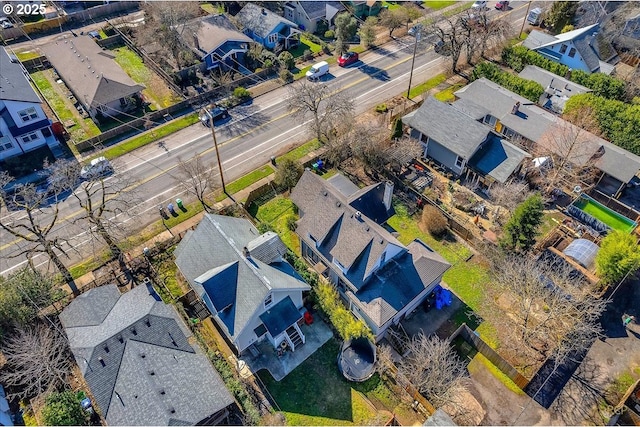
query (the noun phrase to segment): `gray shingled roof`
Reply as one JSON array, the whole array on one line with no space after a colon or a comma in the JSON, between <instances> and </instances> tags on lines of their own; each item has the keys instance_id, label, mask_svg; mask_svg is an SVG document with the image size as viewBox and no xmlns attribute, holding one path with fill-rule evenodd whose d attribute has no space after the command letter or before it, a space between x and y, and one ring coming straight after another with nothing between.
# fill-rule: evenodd
<instances>
[{"instance_id":1,"label":"gray shingled roof","mask_svg":"<svg viewBox=\"0 0 640 427\"><path fill-rule=\"evenodd\" d=\"M345 9L341 2L337 1L330 1L316 0L314 1L300 1L299 3L306 13L310 20L326 17L326 9L327 5L332 6L340 11Z\"/></svg>"},{"instance_id":2,"label":"gray shingled roof","mask_svg":"<svg viewBox=\"0 0 640 427\"><path fill-rule=\"evenodd\" d=\"M210 15L192 20L185 24L186 29L179 28L184 42L195 51L199 51L200 55L205 55L215 50L228 41L235 41L249 43L253 40L241 32L233 25L226 15L222 14ZM193 28L197 28L195 32L197 36L200 49L196 48L193 35Z\"/></svg>"},{"instance_id":3,"label":"gray shingled roof","mask_svg":"<svg viewBox=\"0 0 640 427\"><path fill-rule=\"evenodd\" d=\"M276 233L269 231L251 241L247 244L247 248L250 252L250 256L267 264L281 261L283 256L286 252L287 249L285 245Z\"/></svg>"},{"instance_id":4,"label":"gray shingled roof","mask_svg":"<svg viewBox=\"0 0 640 427\"><path fill-rule=\"evenodd\" d=\"M483 77L475 81L455 92L456 97L476 103L487 109L489 113L505 125L516 132L533 141L537 141L555 121L555 116L540 108L530 101ZM516 102L520 103L518 114L510 114Z\"/></svg>"},{"instance_id":5,"label":"gray shingled roof","mask_svg":"<svg viewBox=\"0 0 640 427\"><path fill-rule=\"evenodd\" d=\"M108 285L88 291L75 299L59 316L69 340L70 347L108 425L170 425L178 421L184 424L196 424L232 404L233 400L219 375L198 348L190 345L187 340L190 333L175 310L162 302L151 286L141 285L124 294L120 293L115 285Z\"/></svg>"},{"instance_id":6,"label":"gray shingled roof","mask_svg":"<svg viewBox=\"0 0 640 427\"><path fill-rule=\"evenodd\" d=\"M89 36L79 36L77 37L67 37L40 47L42 51L75 96L78 101L91 108L95 108L99 106L139 92L146 86L134 82L125 72L114 59L115 57L110 51L104 50Z\"/></svg>"},{"instance_id":7,"label":"gray shingled roof","mask_svg":"<svg viewBox=\"0 0 640 427\"><path fill-rule=\"evenodd\" d=\"M441 102L430 96L411 117L403 116L403 123L423 133L457 155L468 160L487 137L488 133L487 128L466 114L453 107L447 103Z\"/></svg>"},{"instance_id":8,"label":"gray shingled roof","mask_svg":"<svg viewBox=\"0 0 640 427\"><path fill-rule=\"evenodd\" d=\"M476 103L466 99L459 99L451 104L454 108L471 117L476 120L482 120L486 115L490 113L486 108Z\"/></svg>"},{"instance_id":9,"label":"gray shingled roof","mask_svg":"<svg viewBox=\"0 0 640 427\"><path fill-rule=\"evenodd\" d=\"M12 62L10 56L4 47L0 47L0 74L0 100L5 100L40 103L40 99L30 84L23 66L18 62Z\"/></svg>"},{"instance_id":10,"label":"gray shingled roof","mask_svg":"<svg viewBox=\"0 0 640 427\"><path fill-rule=\"evenodd\" d=\"M519 74L520 77L537 82L545 88L552 88L569 97L575 95L590 92L593 90L578 84L539 67L532 65L527 65Z\"/></svg>"},{"instance_id":11,"label":"gray shingled roof","mask_svg":"<svg viewBox=\"0 0 640 427\"><path fill-rule=\"evenodd\" d=\"M640 170L640 157L625 150L609 142L605 142L602 146L604 153L596 162L596 166L602 171L610 175L624 183L629 183L632 179Z\"/></svg>"},{"instance_id":12,"label":"gray shingled roof","mask_svg":"<svg viewBox=\"0 0 640 427\"><path fill-rule=\"evenodd\" d=\"M470 160L469 165L483 174L491 177L501 183L506 182L525 158L530 157L529 154L496 135L493 134L489 140Z\"/></svg>"},{"instance_id":13,"label":"gray shingled roof","mask_svg":"<svg viewBox=\"0 0 640 427\"><path fill-rule=\"evenodd\" d=\"M552 43L556 41L555 37L551 35L538 30L532 30L524 41L523 46L529 49L535 49L545 44Z\"/></svg>"},{"instance_id":14,"label":"gray shingled roof","mask_svg":"<svg viewBox=\"0 0 640 427\"><path fill-rule=\"evenodd\" d=\"M334 187L345 197L349 197L361 189L350 180L341 173L337 173L326 180Z\"/></svg>"},{"instance_id":15,"label":"gray shingled roof","mask_svg":"<svg viewBox=\"0 0 640 427\"><path fill-rule=\"evenodd\" d=\"M258 231L247 219L207 214L198 225L195 231L189 231L174 252L177 266L193 288L203 299L213 313L223 310L217 314L226 327L228 335L232 340L242 332L258 308L262 308L264 299L271 289L309 290L310 286L300 279L286 262L273 262L269 265L251 254L249 259L243 256L243 248L248 246L261 235ZM272 258L272 254L266 254L272 249L281 251L281 246L277 245L269 249L260 247L263 242L258 240L258 253L269 255L265 259Z\"/></svg>"},{"instance_id":16,"label":"gray shingled roof","mask_svg":"<svg viewBox=\"0 0 640 427\"><path fill-rule=\"evenodd\" d=\"M283 23L294 28L298 28L298 25L272 12L253 3L248 3L237 13L236 17L242 26L252 31L261 38L264 38L268 35L281 23Z\"/></svg>"}]
</instances>

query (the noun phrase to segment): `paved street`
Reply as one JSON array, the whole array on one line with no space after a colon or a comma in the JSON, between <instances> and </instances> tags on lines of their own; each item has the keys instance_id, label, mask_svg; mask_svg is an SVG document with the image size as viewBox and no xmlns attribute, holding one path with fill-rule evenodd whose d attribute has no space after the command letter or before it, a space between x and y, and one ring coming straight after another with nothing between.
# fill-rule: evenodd
<instances>
[{"instance_id":1,"label":"paved street","mask_svg":"<svg viewBox=\"0 0 640 427\"><path fill-rule=\"evenodd\" d=\"M225 179L228 183L268 162L270 157L310 139L305 125L291 118L284 101L289 87L283 87L254 99L252 104L231 109L232 120L216 128ZM210 130L197 123L162 140L162 144L154 143L123 156L114 162L117 174L127 174L138 183L134 186L146 201L132 208L135 216L127 221L132 225L132 232L158 219L157 205L182 196L176 185L176 165L179 159L187 159L198 153L203 153L206 162L215 166L215 156ZM363 55L360 63L345 69L332 65L327 82L333 90L347 91L355 102L358 115L380 103L407 90L414 39L409 36L388 43ZM59 217L64 219L53 229L60 236L75 236L69 241L74 250L69 252L70 258L66 263L70 265L91 254L94 249L86 232L70 223L78 214L77 206L69 199L61 204ZM413 84L418 84L449 68L448 59L435 53L430 40L424 40L415 60ZM7 274L26 262L25 257L9 258L21 250L21 243L6 233L0 233L0 274ZM519 31L527 6L527 2L513 2L510 12L489 11L490 16L501 14ZM34 260L36 265L45 265L49 260L39 254ZM6 213L15 218L21 218L22 212Z\"/></svg>"}]
</instances>

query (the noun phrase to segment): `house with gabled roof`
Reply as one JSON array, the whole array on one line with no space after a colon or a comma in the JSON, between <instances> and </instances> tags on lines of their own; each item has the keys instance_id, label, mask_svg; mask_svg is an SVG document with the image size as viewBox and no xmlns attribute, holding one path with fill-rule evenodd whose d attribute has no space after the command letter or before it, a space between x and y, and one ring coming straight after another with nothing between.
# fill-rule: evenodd
<instances>
[{"instance_id":1,"label":"house with gabled roof","mask_svg":"<svg viewBox=\"0 0 640 427\"><path fill-rule=\"evenodd\" d=\"M51 128L51 121L46 115L41 105L42 101L31 85L27 76L27 72L15 56L10 55L4 47L0 47L0 109L0 160L20 155L47 145L53 149L59 148L59 143L53 134Z\"/></svg>"},{"instance_id":2,"label":"house with gabled roof","mask_svg":"<svg viewBox=\"0 0 640 427\"><path fill-rule=\"evenodd\" d=\"M262 234L246 219L206 214L195 230L188 232L174 251L176 265L182 274L210 312L217 325L239 355L255 343L267 340L276 348L287 347L293 351L305 344L306 338L298 323L302 320L303 292L309 291L310 287L283 258L286 248L276 233L270 232Z\"/></svg>"},{"instance_id":3,"label":"house with gabled roof","mask_svg":"<svg viewBox=\"0 0 640 427\"><path fill-rule=\"evenodd\" d=\"M334 19L337 14L345 9L343 4L338 1L322 1L289 1L284 4L284 17L287 19L296 23L302 31L307 31L311 33L315 33L317 29L318 23L323 22L329 27L334 26Z\"/></svg>"},{"instance_id":4,"label":"house with gabled roof","mask_svg":"<svg viewBox=\"0 0 640 427\"><path fill-rule=\"evenodd\" d=\"M59 317L68 339L71 350L107 425L220 425L227 419L228 407L235 402L225 384L206 356L192 339L192 335L173 306L164 304L148 281L123 294L119 290L116 285L107 285L92 289L75 298L62 312Z\"/></svg>"},{"instance_id":5,"label":"house with gabled roof","mask_svg":"<svg viewBox=\"0 0 640 427\"><path fill-rule=\"evenodd\" d=\"M268 49L275 50L286 50L296 46L299 42L298 38L301 31L296 23L289 20L265 8L252 3L247 3L238 13L235 17L238 22L242 27L245 34Z\"/></svg>"},{"instance_id":6,"label":"house with gabled roof","mask_svg":"<svg viewBox=\"0 0 640 427\"><path fill-rule=\"evenodd\" d=\"M206 70L219 69L223 71L230 69L237 70L245 65L244 56L253 40L238 30L225 14L217 14L194 19L184 25L184 30L179 28L177 33L182 34L183 41L205 65ZM195 31L189 31L192 27Z\"/></svg>"},{"instance_id":7,"label":"house with gabled roof","mask_svg":"<svg viewBox=\"0 0 640 427\"><path fill-rule=\"evenodd\" d=\"M140 92L146 87L135 82L125 72L115 60L115 55L109 51L102 48L88 35L74 37L66 37L45 45L41 49L60 77L72 93L75 99L95 121L101 116L110 117L135 109L140 103L141 97Z\"/></svg>"},{"instance_id":8,"label":"house with gabled roof","mask_svg":"<svg viewBox=\"0 0 640 427\"><path fill-rule=\"evenodd\" d=\"M326 181L307 169L291 193L291 199L298 208L300 218L297 224L296 233L300 239L302 255L313 266L314 270L333 283L353 314L364 321L372 331L377 343L384 337L389 327L396 325L417 307L440 282L444 273L450 268L450 264L436 252L423 242L417 239L405 246L399 241L382 225L394 213L391 204L393 186L390 182L376 184L360 189L339 173Z\"/></svg>"},{"instance_id":9,"label":"house with gabled roof","mask_svg":"<svg viewBox=\"0 0 640 427\"><path fill-rule=\"evenodd\" d=\"M556 115L538 106L534 103L483 77L456 91L455 95L458 99L452 105L465 111L477 120L486 125L503 138L526 148L527 152L534 154L547 153L565 157L570 152L572 160L579 166L591 165L599 171L596 181L598 190L612 197L619 197L626 186L640 170L640 157L564 120Z\"/></svg>"},{"instance_id":10,"label":"house with gabled roof","mask_svg":"<svg viewBox=\"0 0 640 427\"><path fill-rule=\"evenodd\" d=\"M525 40L522 45L539 53L546 58L564 65L574 70L581 70L588 73L601 72L605 74L611 74L618 59L617 53L606 38L600 32L599 23L553 36L538 30L533 30Z\"/></svg>"},{"instance_id":11,"label":"house with gabled roof","mask_svg":"<svg viewBox=\"0 0 640 427\"><path fill-rule=\"evenodd\" d=\"M538 105L557 114L561 114L568 99L576 95L592 92L592 90L534 65L527 65L519 74L520 77L537 82L545 89L538 102Z\"/></svg>"}]
</instances>

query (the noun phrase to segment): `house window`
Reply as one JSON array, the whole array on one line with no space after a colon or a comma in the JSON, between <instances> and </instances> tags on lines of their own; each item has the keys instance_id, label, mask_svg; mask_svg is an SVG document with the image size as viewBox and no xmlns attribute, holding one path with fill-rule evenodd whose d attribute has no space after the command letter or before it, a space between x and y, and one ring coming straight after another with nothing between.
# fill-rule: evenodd
<instances>
[{"instance_id":1,"label":"house window","mask_svg":"<svg viewBox=\"0 0 640 427\"><path fill-rule=\"evenodd\" d=\"M276 43L278 40L278 34L276 33L272 33L274 34L269 34L267 39L269 43Z\"/></svg>"},{"instance_id":2,"label":"house window","mask_svg":"<svg viewBox=\"0 0 640 427\"><path fill-rule=\"evenodd\" d=\"M511 139L516 135L515 131L514 131L507 127L503 127L503 131L502 131L505 137L510 140Z\"/></svg>"},{"instance_id":3,"label":"house window","mask_svg":"<svg viewBox=\"0 0 640 427\"><path fill-rule=\"evenodd\" d=\"M272 303L273 302L272 298L272 294L268 294L265 299L264 302L264 304L265 308L269 307Z\"/></svg>"},{"instance_id":4,"label":"house window","mask_svg":"<svg viewBox=\"0 0 640 427\"><path fill-rule=\"evenodd\" d=\"M36 108L31 107L18 113L24 123L38 118L38 115L35 109Z\"/></svg>"},{"instance_id":5,"label":"house window","mask_svg":"<svg viewBox=\"0 0 640 427\"><path fill-rule=\"evenodd\" d=\"M494 117L490 115L486 115L483 120L483 121L485 124L489 124L490 126L494 127L497 121L498 120Z\"/></svg>"},{"instance_id":6,"label":"house window","mask_svg":"<svg viewBox=\"0 0 640 427\"><path fill-rule=\"evenodd\" d=\"M458 156L457 156L455 164L457 168L462 168L463 166L464 159L462 157Z\"/></svg>"},{"instance_id":7,"label":"house window","mask_svg":"<svg viewBox=\"0 0 640 427\"><path fill-rule=\"evenodd\" d=\"M568 47L567 45L563 44L562 44L560 48L560 54L565 54L566 50L567 52Z\"/></svg>"},{"instance_id":8,"label":"house window","mask_svg":"<svg viewBox=\"0 0 640 427\"><path fill-rule=\"evenodd\" d=\"M39 139L37 132L32 132L22 136L21 139L23 143L28 143Z\"/></svg>"},{"instance_id":9,"label":"house window","mask_svg":"<svg viewBox=\"0 0 640 427\"><path fill-rule=\"evenodd\" d=\"M568 56L572 58L575 56L576 50L575 48L571 48L569 52Z\"/></svg>"},{"instance_id":10,"label":"house window","mask_svg":"<svg viewBox=\"0 0 640 427\"><path fill-rule=\"evenodd\" d=\"M3 150L8 150L12 148L13 148L13 144L10 142L8 142L4 144L0 144L0 152L5 151Z\"/></svg>"}]
</instances>

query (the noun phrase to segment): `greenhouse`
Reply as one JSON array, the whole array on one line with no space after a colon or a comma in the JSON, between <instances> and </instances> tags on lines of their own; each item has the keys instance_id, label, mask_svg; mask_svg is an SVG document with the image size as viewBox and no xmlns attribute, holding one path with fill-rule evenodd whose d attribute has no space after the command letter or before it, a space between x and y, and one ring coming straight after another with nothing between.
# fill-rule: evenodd
<instances>
[{"instance_id":1,"label":"greenhouse","mask_svg":"<svg viewBox=\"0 0 640 427\"><path fill-rule=\"evenodd\" d=\"M596 256L599 249L599 246L593 242L586 239L577 239L573 241L564 249L563 253L577 262L584 267L588 269L593 265Z\"/></svg>"}]
</instances>

